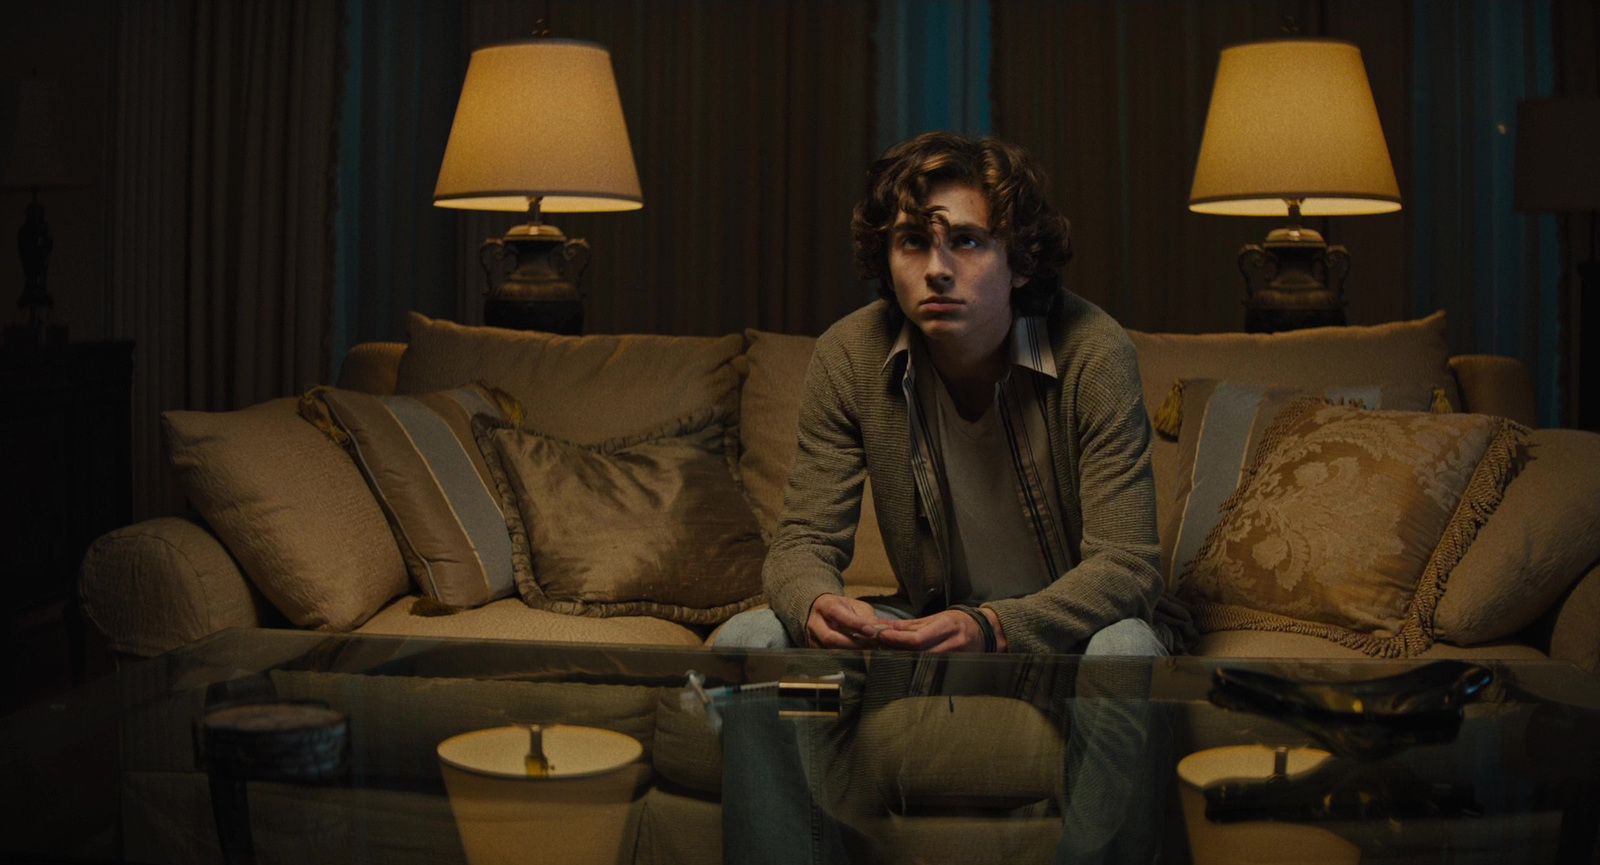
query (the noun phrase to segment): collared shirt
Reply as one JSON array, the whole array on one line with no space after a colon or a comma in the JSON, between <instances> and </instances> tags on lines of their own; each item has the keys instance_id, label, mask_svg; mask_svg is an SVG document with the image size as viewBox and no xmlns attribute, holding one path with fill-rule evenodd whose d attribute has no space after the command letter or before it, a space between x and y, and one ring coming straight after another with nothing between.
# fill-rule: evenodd
<instances>
[{"instance_id":1,"label":"collared shirt","mask_svg":"<svg viewBox=\"0 0 1600 865\"><path fill-rule=\"evenodd\" d=\"M1009 368L995 387L995 406L1003 427L1014 470L1018 503L1033 539L1042 588L1074 566L1064 531L1042 395L1035 376L1056 379L1056 365L1043 317L1016 317L1009 338ZM906 360L900 384L907 409L912 473L933 554L941 566L945 604L964 602L952 580L953 555L950 533L949 484L944 472L938 426L929 418L940 382L918 332L906 321L884 362L886 368L904 354Z\"/></svg>"}]
</instances>

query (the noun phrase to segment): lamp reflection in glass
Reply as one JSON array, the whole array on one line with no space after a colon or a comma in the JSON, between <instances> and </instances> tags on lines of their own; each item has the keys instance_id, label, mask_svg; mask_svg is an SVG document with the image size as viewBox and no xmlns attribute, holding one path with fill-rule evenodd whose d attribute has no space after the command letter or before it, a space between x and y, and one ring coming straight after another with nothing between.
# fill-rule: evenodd
<instances>
[{"instance_id":1,"label":"lamp reflection in glass","mask_svg":"<svg viewBox=\"0 0 1600 865\"><path fill-rule=\"evenodd\" d=\"M471 57L434 193L436 207L526 212L528 221L509 230L503 238L487 240L479 250L490 284L483 310L486 325L567 333L581 333L583 313L580 279L588 258L588 244L542 221L542 212L630 211L642 207L642 196L608 51L598 44L576 40L539 37L477 49ZM512 271L497 283L494 278L498 266L508 263Z\"/></svg>"},{"instance_id":2,"label":"lamp reflection in glass","mask_svg":"<svg viewBox=\"0 0 1600 865\"><path fill-rule=\"evenodd\" d=\"M1385 213L1401 209L1399 190L1359 49L1345 41L1313 38L1284 38L1232 45L1221 52L1188 205L1194 212L1243 216L1288 216L1290 225L1271 232L1263 244L1243 247L1238 262L1246 283L1246 331L1267 332L1345 323L1343 283L1351 262L1343 246L1328 246L1319 232L1302 226L1301 217Z\"/></svg>"},{"instance_id":3,"label":"lamp reflection in glass","mask_svg":"<svg viewBox=\"0 0 1600 865\"><path fill-rule=\"evenodd\" d=\"M62 155L61 113L68 105L55 81L32 78L6 83L0 94L0 187L29 190L31 198L16 237L24 274L24 288L17 305L26 318L24 324L5 327L6 343L66 343L66 326L49 322L54 303L47 289L47 272L54 241L39 196L40 189L79 186L82 181Z\"/></svg>"}]
</instances>

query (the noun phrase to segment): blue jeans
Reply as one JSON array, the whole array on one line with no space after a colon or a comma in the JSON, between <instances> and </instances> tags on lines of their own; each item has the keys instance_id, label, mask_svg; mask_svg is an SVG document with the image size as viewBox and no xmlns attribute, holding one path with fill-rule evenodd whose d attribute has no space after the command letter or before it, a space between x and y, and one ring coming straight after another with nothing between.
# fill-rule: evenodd
<instances>
[{"instance_id":1,"label":"blue jeans","mask_svg":"<svg viewBox=\"0 0 1600 865\"><path fill-rule=\"evenodd\" d=\"M1129 618L1106 627L1087 642L1084 661L1075 667L1068 700L1045 694L1029 695L1068 725L1062 834L1054 862L1151 862L1158 847L1167 776L1170 718L1148 701L1149 663L1141 659L1166 654L1149 623ZM723 712L723 862L826 863L850 861L850 852L865 846L848 821L837 819L827 791L827 776L838 745L849 741L848 733L865 694L843 694L846 708L839 719L780 718L770 691L736 695ZM742 613L724 625L715 642L719 647L782 648L794 645L769 609ZM905 619L904 612L879 607L880 616ZM1117 661L1117 657L1138 657L1140 661ZM871 676L861 691L873 689Z\"/></svg>"},{"instance_id":2,"label":"blue jeans","mask_svg":"<svg viewBox=\"0 0 1600 865\"><path fill-rule=\"evenodd\" d=\"M728 620L718 629L713 644L720 647L773 649L798 648L775 614L767 607L740 612ZM878 616L885 619L902 620L912 617L905 611L885 605L873 604L873 609Z\"/></svg>"},{"instance_id":3,"label":"blue jeans","mask_svg":"<svg viewBox=\"0 0 1600 865\"><path fill-rule=\"evenodd\" d=\"M1173 720L1171 707L1149 700L1150 666L1144 659L1168 654L1148 623L1128 618L1095 633L1085 650L1085 661L1078 669L1069 710L1062 831L1054 859L1055 865L1099 863L1152 863L1160 850L1167 782L1172 775L1171 746Z\"/></svg>"}]
</instances>

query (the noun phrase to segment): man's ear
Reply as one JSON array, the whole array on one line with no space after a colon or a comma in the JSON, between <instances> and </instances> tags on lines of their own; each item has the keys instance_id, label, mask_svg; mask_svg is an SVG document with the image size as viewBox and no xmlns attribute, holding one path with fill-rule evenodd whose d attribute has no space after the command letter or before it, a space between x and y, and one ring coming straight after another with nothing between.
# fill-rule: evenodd
<instances>
[{"instance_id":1,"label":"man's ear","mask_svg":"<svg viewBox=\"0 0 1600 865\"><path fill-rule=\"evenodd\" d=\"M1014 274L1011 283L1011 288L1014 290L1020 288L1025 285L1030 281L1030 277L1025 275L1018 274Z\"/></svg>"}]
</instances>

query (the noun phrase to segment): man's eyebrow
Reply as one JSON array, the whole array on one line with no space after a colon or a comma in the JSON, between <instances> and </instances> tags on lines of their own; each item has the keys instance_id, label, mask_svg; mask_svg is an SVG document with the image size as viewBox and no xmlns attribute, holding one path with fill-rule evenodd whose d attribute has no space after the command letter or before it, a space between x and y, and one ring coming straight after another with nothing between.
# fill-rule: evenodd
<instances>
[{"instance_id":1,"label":"man's eyebrow","mask_svg":"<svg viewBox=\"0 0 1600 865\"><path fill-rule=\"evenodd\" d=\"M990 231L986 226L976 223L962 222L951 225L935 218L929 222L939 222L945 225L946 231L950 233L962 232L989 235ZM931 226L926 226L910 221L896 222L891 228L891 234L898 235L912 233L922 234L927 232Z\"/></svg>"},{"instance_id":2,"label":"man's eyebrow","mask_svg":"<svg viewBox=\"0 0 1600 865\"><path fill-rule=\"evenodd\" d=\"M991 233L986 226L980 224L967 222L952 224L948 227L948 231L953 232L960 232L975 233L983 235L987 235Z\"/></svg>"}]
</instances>

